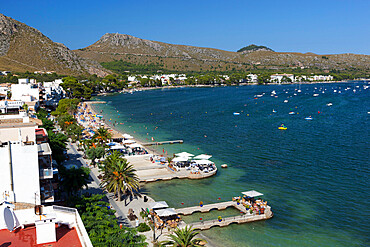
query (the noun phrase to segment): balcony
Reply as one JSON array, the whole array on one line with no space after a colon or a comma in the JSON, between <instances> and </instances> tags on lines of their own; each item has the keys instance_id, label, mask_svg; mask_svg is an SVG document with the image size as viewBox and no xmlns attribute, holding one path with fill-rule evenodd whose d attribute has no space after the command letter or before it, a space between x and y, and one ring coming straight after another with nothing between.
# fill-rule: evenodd
<instances>
[{"instance_id":1,"label":"balcony","mask_svg":"<svg viewBox=\"0 0 370 247\"><path fill-rule=\"evenodd\" d=\"M54 191L51 183L50 181L48 182L41 182L40 192L41 196L41 199L42 203L54 202Z\"/></svg>"},{"instance_id":2,"label":"balcony","mask_svg":"<svg viewBox=\"0 0 370 247\"><path fill-rule=\"evenodd\" d=\"M53 169L51 168L47 168L49 169L40 169L40 179L52 179L53 177Z\"/></svg>"}]
</instances>

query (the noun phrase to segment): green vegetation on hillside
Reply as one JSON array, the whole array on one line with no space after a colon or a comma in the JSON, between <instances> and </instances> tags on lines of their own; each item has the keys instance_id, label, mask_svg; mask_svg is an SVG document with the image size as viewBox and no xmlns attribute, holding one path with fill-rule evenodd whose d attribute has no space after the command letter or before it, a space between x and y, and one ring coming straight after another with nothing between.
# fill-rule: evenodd
<instances>
[{"instance_id":1,"label":"green vegetation on hillside","mask_svg":"<svg viewBox=\"0 0 370 247\"><path fill-rule=\"evenodd\" d=\"M272 49L265 46L259 46L252 44L251 45L244 47L238 50L237 52L250 51L254 51L258 50L263 49L271 51L273 51Z\"/></svg>"},{"instance_id":2,"label":"green vegetation on hillside","mask_svg":"<svg viewBox=\"0 0 370 247\"><path fill-rule=\"evenodd\" d=\"M148 64L137 64L121 60L116 60L109 62L102 62L101 65L105 68L119 74L125 74L127 70L130 73L139 73L148 74L146 73L153 74L158 72L156 71L163 71L163 64L156 64L152 63Z\"/></svg>"}]
</instances>

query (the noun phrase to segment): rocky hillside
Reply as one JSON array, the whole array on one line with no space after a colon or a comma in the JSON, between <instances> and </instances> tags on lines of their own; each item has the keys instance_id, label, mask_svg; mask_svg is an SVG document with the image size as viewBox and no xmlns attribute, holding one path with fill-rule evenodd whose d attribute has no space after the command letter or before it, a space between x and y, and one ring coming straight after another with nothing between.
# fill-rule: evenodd
<instances>
[{"instance_id":1,"label":"rocky hillside","mask_svg":"<svg viewBox=\"0 0 370 247\"><path fill-rule=\"evenodd\" d=\"M182 45L176 45L142 39L124 34L112 33L108 33L95 43L87 47L75 51L79 56L100 62L107 62L121 59L126 62L137 64L152 64L160 66L166 69L177 71L197 71L214 70L218 71L237 70L245 70L253 68L277 69L283 69L289 67L303 67L316 68L322 70L329 70L333 69L342 70L370 70L370 55L345 54L331 55L319 55L311 53L287 53L277 52L267 49L257 49L246 52L233 52L209 48L205 48Z\"/></svg>"},{"instance_id":2,"label":"rocky hillside","mask_svg":"<svg viewBox=\"0 0 370 247\"><path fill-rule=\"evenodd\" d=\"M75 75L82 74L97 74L103 77L107 72L99 63L79 57L76 53L68 49L65 45L54 42L37 30L2 14L0 14L0 70L6 70L23 72L24 71L54 71L60 74L71 74Z\"/></svg>"}]
</instances>

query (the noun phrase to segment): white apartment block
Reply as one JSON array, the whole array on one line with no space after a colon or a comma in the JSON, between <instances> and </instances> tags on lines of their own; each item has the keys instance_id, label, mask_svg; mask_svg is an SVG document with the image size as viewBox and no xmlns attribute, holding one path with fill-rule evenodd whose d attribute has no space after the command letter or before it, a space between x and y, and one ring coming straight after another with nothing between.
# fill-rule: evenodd
<instances>
[{"instance_id":1,"label":"white apartment block","mask_svg":"<svg viewBox=\"0 0 370 247\"><path fill-rule=\"evenodd\" d=\"M289 78L293 83L295 80L294 75L292 74L275 74L270 76L270 81L272 82L276 82L281 83L282 79L285 77Z\"/></svg>"},{"instance_id":2,"label":"white apartment block","mask_svg":"<svg viewBox=\"0 0 370 247\"><path fill-rule=\"evenodd\" d=\"M53 177L53 171L51 155L51 151L48 143L45 143L46 138L42 138L46 135L45 130L37 128L39 120L30 118L25 116L3 115L0 118L0 200L12 202L19 202L37 205L54 201L54 193L51 181ZM44 142L39 144L36 134L36 129L40 138Z\"/></svg>"}]
</instances>

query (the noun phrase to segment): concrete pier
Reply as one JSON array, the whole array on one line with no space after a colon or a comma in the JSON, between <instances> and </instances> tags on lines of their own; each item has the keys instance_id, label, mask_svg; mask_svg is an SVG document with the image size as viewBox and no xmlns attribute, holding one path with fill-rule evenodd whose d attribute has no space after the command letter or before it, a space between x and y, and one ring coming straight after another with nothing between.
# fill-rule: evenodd
<instances>
[{"instance_id":1,"label":"concrete pier","mask_svg":"<svg viewBox=\"0 0 370 247\"><path fill-rule=\"evenodd\" d=\"M188 224L189 226L202 230L206 230L216 226L223 227L227 226L234 223L236 224L240 224L252 222L257 221L270 219L273 215L271 211L268 211L271 213L266 212L263 214L259 215L249 214L245 214L238 216L224 218L220 221L218 220L214 220L204 221Z\"/></svg>"},{"instance_id":2,"label":"concrete pier","mask_svg":"<svg viewBox=\"0 0 370 247\"><path fill-rule=\"evenodd\" d=\"M151 146L158 145L173 144L182 144L183 142L183 140L174 140L172 141L168 141L156 142L142 143L143 146Z\"/></svg>"},{"instance_id":3,"label":"concrete pier","mask_svg":"<svg viewBox=\"0 0 370 247\"><path fill-rule=\"evenodd\" d=\"M196 212L202 212L200 213L208 212L212 210L223 210L229 207L234 207L238 210L244 213L247 213L247 211L240 203L238 206L237 202L231 201L226 201L228 202L223 202L211 204L203 205L202 207L198 206L183 208L176 209L176 212L181 215L190 215Z\"/></svg>"},{"instance_id":4,"label":"concrete pier","mask_svg":"<svg viewBox=\"0 0 370 247\"><path fill-rule=\"evenodd\" d=\"M223 210L229 207L233 207L243 213L242 215L231 217L223 218L220 222L218 219L214 220L203 221L187 224L188 225L194 228L197 228L201 230L206 230L216 226L222 227L227 226L234 223L239 224L269 219L273 217L270 205L266 207L264 213L259 215L255 213L251 214L248 211L242 204L238 204L234 201L226 201L228 202L223 202L211 204L203 205L202 207L198 206L183 208L176 209L176 212L180 215L190 215L196 212L206 213L212 210Z\"/></svg>"}]
</instances>

